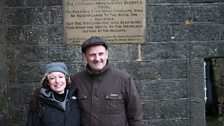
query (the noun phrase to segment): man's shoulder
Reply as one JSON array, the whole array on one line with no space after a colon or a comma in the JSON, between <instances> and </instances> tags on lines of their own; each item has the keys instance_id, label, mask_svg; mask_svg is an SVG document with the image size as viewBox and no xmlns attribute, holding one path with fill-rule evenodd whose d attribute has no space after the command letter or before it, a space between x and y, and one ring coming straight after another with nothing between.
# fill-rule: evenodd
<instances>
[{"instance_id":1,"label":"man's shoulder","mask_svg":"<svg viewBox=\"0 0 224 126\"><path fill-rule=\"evenodd\" d=\"M113 73L119 76L130 77L130 75L127 71L117 68L113 67L111 70Z\"/></svg>"},{"instance_id":2,"label":"man's shoulder","mask_svg":"<svg viewBox=\"0 0 224 126\"><path fill-rule=\"evenodd\" d=\"M85 72L87 71L84 70L80 71L71 75L71 78L75 78L81 76L83 76L87 73Z\"/></svg>"}]
</instances>

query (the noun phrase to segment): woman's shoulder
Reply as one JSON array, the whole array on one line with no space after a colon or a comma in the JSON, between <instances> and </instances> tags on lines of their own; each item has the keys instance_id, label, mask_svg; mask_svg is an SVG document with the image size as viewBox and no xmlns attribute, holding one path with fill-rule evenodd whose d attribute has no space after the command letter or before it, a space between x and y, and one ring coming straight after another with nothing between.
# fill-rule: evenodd
<instances>
[{"instance_id":1,"label":"woman's shoulder","mask_svg":"<svg viewBox=\"0 0 224 126\"><path fill-rule=\"evenodd\" d=\"M31 111L35 111L39 109L40 107L41 101L40 103L39 93L41 88L36 88L38 89L35 89L30 98L29 106L29 110Z\"/></svg>"}]
</instances>

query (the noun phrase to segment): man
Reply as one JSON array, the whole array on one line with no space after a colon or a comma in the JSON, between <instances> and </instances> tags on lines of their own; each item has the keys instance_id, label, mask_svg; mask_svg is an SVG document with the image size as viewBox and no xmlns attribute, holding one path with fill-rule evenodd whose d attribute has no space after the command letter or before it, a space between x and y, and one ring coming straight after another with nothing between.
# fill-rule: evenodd
<instances>
[{"instance_id":1,"label":"man","mask_svg":"<svg viewBox=\"0 0 224 126\"><path fill-rule=\"evenodd\" d=\"M88 39L82 44L82 48L83 58L87 61L86 70L80 72L72 76L70 79L78 85L78 103L80 108L81 120L81 126L140 126L142 116L141 109L141 103L134 83L131 77L128 73L124 72L113 67L108 61L108 45L104 40L99 37L94 36Z\"/></svg>"}]
</instances>

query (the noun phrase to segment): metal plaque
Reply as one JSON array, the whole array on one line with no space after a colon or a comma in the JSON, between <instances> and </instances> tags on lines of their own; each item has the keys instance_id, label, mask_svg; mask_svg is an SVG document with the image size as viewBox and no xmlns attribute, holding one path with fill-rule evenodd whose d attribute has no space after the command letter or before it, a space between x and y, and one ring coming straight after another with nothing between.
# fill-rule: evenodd
<instances>
[{"instance_id":1,"label":"metal plaque","mask_svg":"<svg viewBox=\"0 0 224 126\"><path fill-rule=\"evenodd\" d=\"M64 0L64 25L65 41L68 43L82 43L86 39L92 36L100 36L105 39L106 39L108 43L143 43L145 40L145 23L146 19L145 12L145 0Z\"/></svg>"}]
</instances>

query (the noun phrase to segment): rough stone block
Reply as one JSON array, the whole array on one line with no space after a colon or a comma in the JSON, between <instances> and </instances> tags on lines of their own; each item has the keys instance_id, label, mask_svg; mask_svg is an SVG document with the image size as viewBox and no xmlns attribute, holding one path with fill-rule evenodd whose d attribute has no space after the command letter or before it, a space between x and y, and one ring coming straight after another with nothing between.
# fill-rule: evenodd
<instances>
[{"instance_id":1,"label":"rough stone block","mask_svg":"<svg viewBox=\"0 0 224 126\"><path fill-rule=\"evenodd\" d=\"M146 80L144 81L139 82L139 95L141 100L155 100L159 97L158 96L159 91L156 83L152 83L155 81Z\"/></svg>"},{"instance_id":2,"label":"rough stone block","mask_svg":"<svg viewBox=\"0 0 224 126\"><path fill-rule=\"evenodd\" d=\"M49 36L47 32L47 28L44 26L26 26L28 27L24 27L23 30L26 37L26 45L45 45L49 44L49 40L48 38Z\"/></svg>"},{"instance_id":3,"label":"rough stone block","mask_svg":"<svg viewBox=\"0 0 224 126\"><path fill-rule=\"evenodd\" d=\"M50 13L48 8L44 7L40 8L36 7L37 8L31 8L30 13L32 14L30 14L28 19L26 20L28 20L28 24L33 25L45 25L49 24Z\"/></svg>"},{"instance_id":4,"label":"rough stone block","mask_svg":"<svg viewBox=\"0 0 224 126\"><path fill-rule=\"evenodd\" d=\"M24 6L24 4L26 0L2 0L4 1L4 5L7 6Z\"/></svg>"},{"instance_id":5,"label":"rough stone block","mask_svg":"<svg viewBox=\"0 0 224 126\"><path fill-rule=\"evenodd\" d=\"M76 73L81 71L81 70L85 69L86 65L85 63L81 62L82 63L78 62L71 62L66 64L68 65L71 75L72 75Z\"/></svg>"},{"instance_id":6,"label":"rough stone block","mask_svg":"<svg viewBox=\"0 0 224 126\"><path fill-rule=\"evenodd\" d=\"M0 26L2 27L4 23L4 20L3 9L0 4ZM1 31L0 34L1 36ZM1 5L1 1L0 3Z\"/></svg>"},{"instance_id":7,"label":"rough stone block","mask_svg":"<svg viewBox=\"0 0 224 126\"><path fill-rule=\"evenodd\" d=\"M189 126L206 126L205 109L204 110L205 106L205 102L202 99L198 98L190 98L189 103Z\"/></svg>"},{"instance_id":8,"label":"rough stone block","mask_svg":"<svg viewBox=\"0 0 224 126\"><path fill-rule=\"evenodd\" d=\"M143 116L143 120L147 120L150 119L148 120L156 119L156 101L143 101L142 107L144 111Z\"/></svg>"},{"instance_id":9,"label":"rough stone block","mask_svg":"<svg viewBox=\"0 0 224 126\"><path fill-rule=\"evenodd\" d=\"M63 26L63 22L64 18L63 20L64 16L63 18L63 12L64 12L62 7L60 7L56 6L56 7L47 8L50 10L48 10L49 14L49 19L48 23L51 24L56 24L61 25L62 28Z\"/></svg>"},{"instance_id":10,"label":"rough stone block","mask_svg":"<svg viewBox=\"0 0 224 126\"><path fill-rule=\"evenodd\" d=\"M2 36L4 35L2 34L1 33L3 30L0 26L0 47L1 46L5 44L5 40L4 42L3 37L1 37Z\"/></svg>"},{"instance_id":11,"label":"rough stone block","mask_svg":"<svg viewBox=\"0 0 224 126\"><path fill-rule=\"evenodd\" d=\"M4 1L2 0L0 2L0 8L4 7Z\"/></svg>"},{"instance_id":12,"label":"rough stone block","mask_svg":"<svg viewBox=\"0 0 224 126\"><path fill-rule=\"evenodd\" d=\"M147 21L152 22L163 22L167 23L172 22L178 23L176 22L186 22L184 21L188 19L192 16L190 12L191 12L191 9L189 5L182 6L178 5L155 5L151 6L148 6L147 12L148 12L152 15L149 15L149 20Z\"/></svg>"},{"instance_id":13,"label":"rough stone block","mask_svg":"<svg viewBox=\"0 0 224 126\"><path fill-rule=\"evenodd\" d=\"M6 28L5 35L5 40L7 45L20 45L24 44L26 40L26 36L24 30L25 29L21 26L14 26Z\"/></svg>"},{"instance_id":14,"label":"rough stone block","mask_svg":"<svg viewBox=\"0 0 224 126\"><path fill-rule=\"evenodd\" d=\"M193 59L202 58L200 59L211 57L222 56L224 52L223 47L224 49L224 45L222 41L217 41L213 42L198 42L190 45L192 46L189 48L192 48L188 51L190 51L190 58Z\"/></svg>"},{"instance_id":15,"label":"rough stone block","mask_svg":"<svg viewBox=\"0 0 224 126\"><path fill-rule=\"evenodd\" d=\"M172 34L171 25L169 24L164 23L160 23L154 22L156 23L152 23L146 22L149 24L151 24L147 26L146 37L147 35L146 39L146 43L151 42L161 42L161 41L165 42L173 40L171 38Z\"/></svg>"},{"instance_id":16,"label":"rough stone block","mask_svg":"<svg viewBox=\"0 0 224 126\"><path fill-rule=\"evenodd\" d=\"M26 25L30 23L29 21L28 23L28 18L32 15L31 12L32 9L30 8L5 8L4 10L5 16L5 20L6 24L15 25Z\"/></svg>"},{"instance_id":17,"label":"rough stone block","mask_svg":"<svg viewBox=\"0 0 224 126\"><path fill-rule=\"evenodd\" d=\"M65 44L63 36L63 26L49 26L47 29L47 33L48 43L52 45L59 44Z\"/></svg>"},{"instance_id":18,"label":"rough stone block","mask_svg":"<svg viewBox=\"0 0 224 126\"><path fill-rule=\"evenodd\" d=\"M68 45L64 46L60 45L62 46L53 46L49 47L49 60L54 61L67 61L72 62L76 60L77 61L82 59L82 56L81 51L79 45L78 46L76 45Z\"/></svg>"},{"instance_id":19,"label":"rough stone block","mask_svg":"<svg viewBox=\"0 0 224 126\"><path fill-rule=\"evenodd\" d=\"M42 78L42 67L44 67L40 64L36 63L20 63L16 65L16 71L17 83L29 83L40 82Z\"/></svg>"},{"instance_id":20,"label":"rough stone block","mask_svg":"<svg viewBox=\"0 0 224 126\"><path fill-rule=\"evenodd\" d=\"M42 26L28 26L24 27L18 26L10 26L12 27L7 27L6 32L6 39L7 45L39 45L44 45L48 44L48 36L46 27Z\"/></svg>"},{"instance_id":21,"label":"rough stone block","mask_svg":"<svg viewBox=\"0 0 224 126\"><path fill-rule=\"evenodd\" d=\"M205 87L204 78L204 64L203 60L197 59L199 60L192 60L190 64L189 69L191 72L190 71L188 78L189 76L189 96L190 100L192 98L201 98L203 101L205 96L205 92L204 87Z\"/></svg>"},{"instance_id":22,"label":"rough stone block","mask_svg":"<svg viewBox=\"0 0 224 126\"><path fill-rule=\"evenodd\" d=\"M186 118L187 120L188 116L188 100L186 99L170 99L166 100L161 100L157 102L157 117L158 119L162 119L179 118Z\"/></svg>"},{"instance_id":23,"label":"rough stone block","mask_svg":"<svg viewBox=\"0 0 224 126\"><path fill-rule=\"evenodd\" d=\"M140 98L143 100L150 100L167 99L172 99L187 98L188 94L188 84L186 80L184 79L182 80L160 80L148 81L144 81L139 84L140 86L140 92L139 90Z\"/></svg>"},{"instance_id":24,"label":"rough stone block","mask_svg":"<svg viewBox=\"0 0 224 126\"><path fill-rule=\"evenodd\" d=\"M221 11L224 6L224 5L214 4L209 4L211 5L205 4L200 4L192 8L193 17L193 21L196 22L211 22L215 23L213 22L222 23L224 20L223 14L222 16L223 11Z\"/></svg>"},{"instance_id":25,"label":"rough stone block","mask_svg":"<svg viewBox=\"0 0 224 126\"><path fill-rule=\"evenodd\" d=\"M152 4L156 4L154 3L158 4L169 3L189 3L189 0L147 0L147 3Z\"/></svg>"},{"instance_id":26,"label":"rough stone block","mask_svg":"<svg viewBox=\"0 0 224 126\"><path fill-rule=\"evenodd\" d=\"M1 114L0 115L0 125L3 126L10 126L10 124L9 120L7 116L7 113L3 113Z\"/></svg>"},{"instance_id":27,"label":"rough stone block","mask_svg":"<svg viewBox=\"0 0 224 126\"><path fill-rule=\"evenodd\" d=\"M220 0L191 0L192 3L211 3L220 2Z\"/></svg>"},{"instance_id":28,"label":"rough stone block","mask_svg":"<svg viewBox=\"0 0 224 126\"><path fill-rule=\"evenodd\" d=\"M20 126L25 125L25 123L27 115L28 101L29 103L30 96L33 91L33 89L34 85L30 84L26 85L16 85L18 86L13 85L9 86L7 91L8 103L8 107L11 108L7 111L9 111L10 119L10 124L17 124L15 125Z\"/></svg>"},{"instance_id":29,"label":"rough stone block","mask_svg":"<svg viewBox=\"0 0 224 126\"><path fill-rule=\"evenodd\" d=\"M201 23L200 23L191 24L187 24L173 25L172 30L172 35L174 35L176 39L174 40L183 41L211 41L220 40L220 27L222 27L222 25L220 24Z\"/></svg>"},{"instance_id":30,"label":"rough stone block","mask_svg":"<svg viewBox=\"0 0 224 126\"><path fill-rule=\"evenodd\" d=\"M48 52L47 47L41 46L23 46L15 47L17 46L13 46L11 47L7 47L6 52L7 57L7 61L12 62L17 62L18 64L19 60L21 62L27 62L42 61L46 61L48 58Z\"/></svg>"},{"instance_id":31,"label":"rough stone block","mask_svg":"<svg viewBox=\"0 0 224 126\"><path fill-rule=\"evenodd\" d=\"M142 125L140 126L189 126L188 121L188 119L161 119L157 120L146 120L142 121Z\"/></svg>"},{"instance_id":32,"label":"rough stone block","mask_svg":"<svg viewBox=\"0 0 224 126\"><path fill-rule=\"evenodd\" d=\"M42 0L43 5L46 6L62 6L62 0Z\"/></svg>"},{"instance_id":33,"label":"rough stone block","mask_svg":"<svg viewBox=\"0 0 224 126\"><path fill-rule=\"evenodd\" d=\"M109 45L109 57L111 61L124 61L137 60L138 58L138 46L135 44L118 44L114 45L116 44L111 45L113 44ZM127 50L129 51L124 51Z\"/></svg>"},{"instance_id":34,"label":"rough stone block","mask_svg":"<svg viewBox=\"0 0 224 126\"><path fill-rule=\"evenodd\" d=\"M149 79L157 80L164 79L169 79L186 78L187 76L187 71L188 65L186 60L151 60L153 61L135 62L125 62L117 63L117 67L122 69L128 72L132 75L134 79L138 79L142 80Z\"/></svg>"},{"instance_id":35,"label":"rough stone block","mask_svg":"<svg viewBox=\"0 0 224 126\"><path fill-rule=\"evenodd\" d=\"M152 43L154 42L147 44L142 46L142 54L143 60L160 59L184 59L188 58L189 54L189 47L187 43L183 43L179 42L175 43Z\"/></svg>"}]
</instances>

